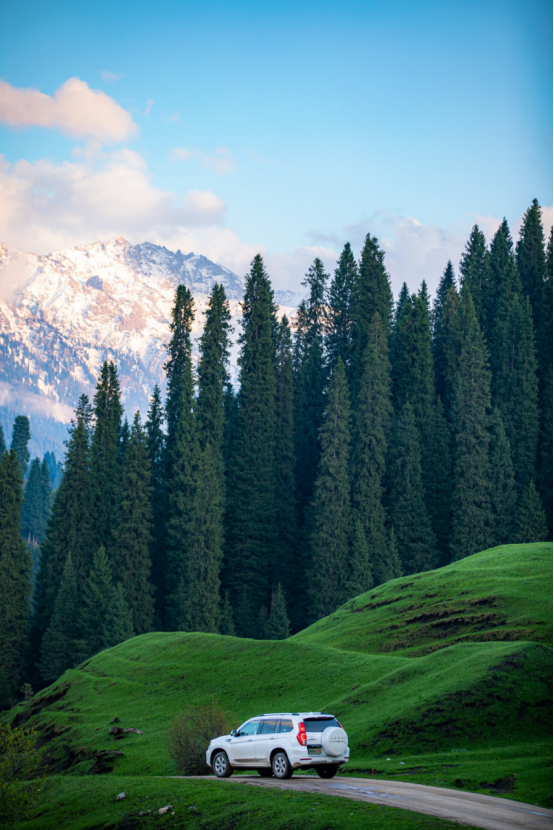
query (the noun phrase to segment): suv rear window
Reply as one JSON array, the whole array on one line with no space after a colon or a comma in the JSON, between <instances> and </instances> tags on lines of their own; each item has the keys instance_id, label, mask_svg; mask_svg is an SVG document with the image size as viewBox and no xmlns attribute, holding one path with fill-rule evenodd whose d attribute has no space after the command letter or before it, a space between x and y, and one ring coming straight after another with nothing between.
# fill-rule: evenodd
<instances>
[{"instance_id":1,"label":"suv rear window","mask_svg":"<svg viewBox=\"0 0 554 830\"><path fill-rule=\"evenodd\" d=\"M339 727L339 724L334 717L326 717L328 718L304 719L304 721L306 732L311 732L313 733L322 732L329 727Z\"/></svg>"},{"instance_id":2,"label":"suv rear window","mask_svg":"<svg viewBox=\"0 0 554 830\"><path fill-rule=\"evenodd\" d=\"M293 724L292 720L282 720L281 719L280 724L278 731L280 733L291 732L293 729Z\"/></svg>"}]
</instances>

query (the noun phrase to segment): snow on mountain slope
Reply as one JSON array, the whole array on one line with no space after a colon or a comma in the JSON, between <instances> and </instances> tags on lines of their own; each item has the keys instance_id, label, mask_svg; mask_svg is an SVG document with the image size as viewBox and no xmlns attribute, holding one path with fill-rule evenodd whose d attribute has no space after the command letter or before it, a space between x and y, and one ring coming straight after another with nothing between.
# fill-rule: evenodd
<instances>
[{"instance_id":1,"label":"snow on mountain slope","mask_svg":"<svg viewBox=\"0 0 554 830\"><path fill-rule=\"evenodd\" d=\"M229 299L236 339L239 330L240 304L244 289L244 279L200 255L173 252L151 243L132 245L120 237L105 243L95 243L41 256L0 245L0 418L9 435L14 414L29 414L35 439L35 453L54 448L61 454L61 438L79 395L85 393L92 397L101 363L112 358L118 367L125 409L129 415L138 407L144 414L154 383L165 386L164 362L168 356L164 346L169 336L170 313L177 284L186 284L194 295L196 310L193 337L198 338L202 330L204 313L213 282L222 283ZM282 313L292 314L292 292L283 292ZM231 356L231 375L236 380L236 344Z\"/></svg>"}]
</instances>

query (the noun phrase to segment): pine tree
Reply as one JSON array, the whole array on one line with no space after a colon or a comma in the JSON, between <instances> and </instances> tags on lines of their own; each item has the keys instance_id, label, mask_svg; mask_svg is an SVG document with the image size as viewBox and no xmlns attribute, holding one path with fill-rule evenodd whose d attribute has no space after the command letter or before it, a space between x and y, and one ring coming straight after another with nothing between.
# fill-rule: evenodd
<instances>
[{"instance_id":1,"label":"pine tree","mask_svg":"<svg viewBox=\"0 0 554 830\"><path fill-rule=\"evenodd\" d=\"M9 452L4 452L0 459L0 674L4 680L4 697L10 697L19 689L28 654L29 638L29 623L31 584L31 556L20 535L21 509L23 498L20 460L13 449Z\"/></svg>"},{"instance_id":2,"label":"pine tree","mask_svg":"<svg viewBox=\"0 0 554 830\"><path fill-rule=\"evenodd\" d=\"M549 528L549 534L548 538L552 538L552 520L553 510L552 503L553 483L552 479L553 469L553 425L552 421L553 407L553 369L552 365L553 337L552 323L553 319L553 229L551 229L547 250L546 277L544 288L544 325L541 332L540 352L542 365L541 370L542 377L541 400L541 433L539 451L540 457L538 487L547 518L547 524Z\"/></svg>"},{"instance_id":3,"label":"pine tree","mask_svg":"<svg viewBox=\"0 0 554 830\"><path fill-rule=\"evenodd\" d=\"M165 605L166 541L166 527L168 506L165 476L166 468L166 454L165 437L162 427L164 420L164 415L159 386L155 385L152 396L145 425L147 440L147 448L150 464L151 476L150 480L152 521L150 550L151 566L151 581L154 587L156 626L159 629L163 627Z\"/></svg>"},{"instance_id":4,"label":"pine tree","mask_svg":"<svg viewBox=\"0 0 554 830\"><path fill-rule=\"evenodd\" d=\"M513 295L521 293L521 284L513 251L513 243L507 222L505 218L495 235L491 244L490 259L491 293L488 312L489 326L488 345L490 353L490 363L492 375L492 395L495 402L497 393L496 378L500 371L506 334L506 324Z\"/></svg>"},{"instance_id":5,"label":"pine tree","mask_svg":"<svg viewBox=\"0 0 554 830\"><path fill-rule=\"evenodd\" d=\"M106 646L104 638L104 624L110 609L114 601L114 590L110 565L104 548L100 547L94 556L91 571L84 585L80 615L80 635L83 642L83 660L103 650Z\"/></svg>"},{"instance_id":6,"label":"pine tree","mask_svg":"<svg viewBox=\"0 0 554 830\"><path fill-rule=\"evenodd\" d=\"M316 258L314 264L310 267L302 284L310 288L310 294L306 306L306 313L302 338L302 349L296 375L295 405L296 413L296 467L297 499L300 527L304 526L306 510L312 499L316 474L321 450L319 442L319 432L322 422L327 375L324 357L324 335L327 324L325 300L327 277L322 261Z\"/></svg>"},{"instance_id":7,"label":"pine tree","mask_svg":"<svg viewBox=\"0 0 554 830\"><path fill-rule=\"evenodd\" d=\"M294 410L292 364L292 338L287 317L284 315L279 325L275 356L276 394L275 470L276 492L275 498L276 512L276 534L277 540L276 553L276 579L284 585L290 603L295 601L300 575L300 565L296 561L295 545L298 537L298 522L295 492Z\"/></svg>"},{"instance_id":8,"label":"pine tree","mask_svg":"<svg viewBox=\"0 0 554 830\"><path fill-rule=\"evenodd\" d=\"M37 533L37 540L39 544L43 543L45 537L51 510L52 500L52 490L50 474L48 464L44 457L40 469L40 508L39 512L40 520L39 527Z\"/></svg>"},{"instance_id":9,"label":"pine tree","mask_svg":"<svg viewBox=\"0 0 554 830\"><path fill-rule=\"evenodd\" d=\"M354 524L353 536L351 546L351 554L349 566L349 574L346 583L345 593L348 598L356 596L369 590L374 584L370 561L370 551L361 520L356 520Z\"/></svg>"},{"instance_id":10,"label":"pine tree","mask_svg":"<svg viewBox=\"0 0 554 830\"><path fill-rule=\"evenodd\" d=\"M399 547L403 573L416 573L431 569L437 565L437 544L425 503L421 462L421 448L419 432L413 410L409 404L405 404L396 420L390 456L389 472L390 480L390 512Z\"/></svg>"},{"instance_id":11,"label":"pine tree","mask_svg":"<svg viewBox=\"0 0 554 830\"><path fill-rule=\"evenodd\" d=\"M451 438L442 401L438 397L432 411L430 424L427 435L427 460L428 470L426 486L426 503L433 530L437 539L437 545L440 556L440 564L447 564L450 560L451 516L452 506L452 473Z\"/></svg>"},{"instance_id":12,"label":"pine tree","mask_svg":"<svg viewBox=\"0 0 554 830\"><path fill-rule=\"evenodd\" d=\"M70 552L65 562L59 589L54 604L51 620L43 638L41 650L40 671L43 681L52 682L62 675L66 670L74 667L81 656L81 647L78 628L79 610L77 582Z\"/></svg>"},{"instance_id":13,"label":"pine tree","mask_svg":"<svg viewBox=\"0 0 554 830\"><path fill-rule=\"evenodd\" d=\"M371 323L371 334L367 342L364 369L361 380L354 421L354 435L351 465L352 473L352 498L353 514L362 526L369 552L369 564L373 579L379 584L389 579L391 575L389 563L387 537L385 526L386 516L383 504L387 446L392 412L391 404L390 373L386 330L378 312Z\"/></svg>"},{"instance_id":14,"label":"pine tree","mask_svg":"<svg viewBox=\"0 0 554 830\"><path fill-rule=\"evenodd\" d=\"M0 459L4 453L7 449L5 438L2 426L0 425Z\"/></svg>"},{"instance_id":15,"label":"pine tree","mask_svg":"<svg viewBox=\"0 0 554 830\"><path fill-rule=\"evenodd\" d=\"M520 543L528 543L545 541L547 536L547 528L545 515L542 506L540 498L533 481L531 481L521 495L517 520L517 531L516 540Z\"/></svg>"},{"instance_id":16,"label":"pine tree","mask_svg":"<svg viewBox=\"0 0 554 830\"><path fill-rule=\"evenodd\" d=\"M516 510L516 494L513 468L510 445L499 410L495 406L491 418L491 430L490 453L491 481L490 499L491 503L492 523L490 544L493 546L511 543L514 538L514 521Z\"/></svg>"},{"instance_id":17,"label":"pine tree","mask_svg":"<svg viewBox=\"0 0 554 830\"><path fill-rule=\"evenodd\" d=\"M186 623L184 604L186 587L185 583L194 497L198 473L199 453L198 431L193 411L194 395L191 332L194 315L194 301L188 288L181 285L177 289L170 327L172 335L168 348L170 357L165 367L169 378L166 406L167 430L167 464L166 469L168 497L166 600L166 626L171 630L178 630Z\"/></svg>"},{"instance_id":18,"label":"pine tree","mask_svg":"<svg viewBox=\"0 0 554 830\"><path fill-rule=\"evenodd\" d=\"M79 592L90 572L95 545L93 493L88 425L90 408L86 396L82 396L70 428L65 458L63 478L56 492L44 543L41 547L40 557L35 589L33 624L33 649L37 658L42 637L49 624L67 556L71 553Z\"/></svg>"},{"instance_id":19,"label":"pine tree","mask_svg":"<svg viewBox=\"0 0 554 830\"><path fill-rule=\"evenodd\" d=\"M290 624L287 612L285 594L280 583L279 583L272 599L271 612L268 620L265 626L265 639L272 640L280 640L287 639L290 635Z\"/></svg>"},{"instance_id":20,"label":"pine tree","mask_svg":"<svg viewBox=\"0 0 554 830\"><path fill-rule=\"evenodd\" d=\"M201 447L205 447L207 443L211 444L214 455L214 462L218 468L223 487L224 474L223 457L223 450L225 434L225 416L224 399L229 380L228 369L231 327L230 323L231 315L223 286L216 283L213 287L209 300L205 316L205 325L200 341L200 359L198 369L198 394L196 407Z\"/></svg>"},{"instance_id":21,"label":"pine tree","mask_svg":"<svg viewBox=\"0 0 554 830\"><path fill-rule=\"evenodd\" d=\"M275 314L272 289L260 254L252 262L242 306L243 314L241 335L239 409L229 476L228 523L229 530L227 584L236 595L244 584L248 588L250 604L255 609L268 604L270 597L270 581L274 563L276 533L275 528L275 398L276 392L273 337ZM237 616L237 629L241 634L246 628Z\"/></svg>"},{"instance_id":22,"label":"pine tree","mask_svg":"<svg viewBox=\"0 0 554 830\"><path fill-rule=\"evenodd\" d=\"M489 335L489 321L487 315L487 311L490 306L491 284L489 254L487 250L485 236L476 224L472 230L460 263L461 282L470 292L474 303L477 319L481 329L487 339Z\"/></svg>"},{"instance_id":23,"label":"pine tree","mask_svg":"<svg viewBox=\"0 0 554 830\"><path fill-rule=\"evenodd\" d=\"M470 291L463 285L460 306L460 318L462 322L463 339L458 366L453 405L453 423L455 438L453 478L454 483L452 540L451 544L452 558L456 560L487 548L490 538L491 515L490 494L489 428L490 414L490 374L487 364L487 353L482 332L478 323Z\"/></svg>"},{"instance_id":24,"label":"pine tree","mask_svg":"<svg viewBox=\"0 0 554 830\"><path fill-rule=\"evenodd\" d=\"M46 452L44 458L48 468L50 476L50 486L53 491L59 487L63 473L63 465L57 460L54 452Z\"/></svg>"},{"instance_id":25,"label":"pine tree","mask_svg":"<svg viewBox=\"0 0 554 830\"><path fill-rule=\"evenodd\" d=\"M249 638L254 636L256 627L256 622L252 608L252 604L249 596L250 592L246 584L243 584L237 591L238 598L234 609L235 613L234 615L236 632L237 636L245 638Z\"/></svg>"},{"instance_id":26,"label":"pine tree","mask_svg":"<svg viewBox=\"0 0 554 830\"><path fill-rule=\"evenodd\" d=\"M379 248L378 239L367 234L361 256L358 271L358 277L355 288L353 306L353 327L354 349L352 369L352 389L354 400L356 399L363 369L364 357L370 332L370 325L376 312L379 313L386 332L390 333L392 320L393 300L389 277L384 266L384 252Z\"/></svg>"},{"instance_id":27,"label":"pine tree","mask_svg":"<svg viewBox=\"0 0 554 830\"><path fill-rule=\"evenodd\" d=\"M218 633L220 624L219 596L220 582L220 573L223 551L223 514L221 502L223 496L214 451L212 444L208 442L202 453L197 485L194 498L185 583L184 619L183 630Z\"/></svg>"},{"instance_id":28,"label":"pine tree","mask_svg":"<svg viewBox=\"0 0 554 830\"><path fill-rule=\"evenodd\" d=\"M350 409L349 394L344 365L339 358L330 383L324 421L320 433L322 452L315 489L311 540L311 561L308 593L310 601L312 618L316 620L331 613L345 601L350 548L351 515L349 469L350 437Z\"/></svg>"},{"instance_id":29,"label":"pine tree","mask_svg":"<svg viewBox=\"0 0 554 830\"><path fill-rule=\"evenodd\" d=\"M232 385L228 383L225 388L224 397L225 428L224 439L224 464L227 478L233 452L233 445L238 419L238 401Z\"/></svg>"},{"instance_id":30,"label":"pine tree","mask_svg":"<svg viewBox=\"0 0 554 830\"><path fill-rule=\"evenodd\" d=\"M38 536L42 530L42 497L41 470L39 458L35 458L32 462L29 469L29 473L24 490L24 498L21 510L21 533L23 537L29 543L38 544Z\"/></svg>"},{"instance_id":31,"label":"pine tree","mask_svg":"<svg viewBox=\"0 0 554 830\"><path fill-rule=\"evenodd\" d=\"M119 440L119 457L120 463L124 463L125 455L128 445L130 437L130 429L129 424L127 418L125 418L121 426Z\"/></svg>"},{"instance_id":32,"label":"pine tree","mask_svg":"<svg viewBox=\"0 0 554 830\"><path fill-rule=\"evenodd\" d=\"M125 592L121 583L118 583L112 595L110 604L108 606L102 627L102 633L104 648L110 648L135 636L132 621L132 615L125 598Z\"/></svg>"},{"instance_id":33,"label":"pine tree","mask_svg":"<svg viewBox=\"0 0 554 830\"><path fill-rule=\"evenodd\" d=\"M515 293L511 300L505 327L503 345L496 377L496 392L495 399L502 415L511 448L516 482L520 491L526 488L530 480L535 480L537 471L539 432L539 411L537 365L532 316L529 300Z\"/></svg>"},{"instance_id":34,"label":"pine tree","mask_svg":"<svg viewBox=\"0 0 554 830\"><path fill-rule=\"evenodd\" d=\"M352 354L353 340L352 328L353 294L357 277L357 267L350 243L346 242L337 264L327 295L327 303L328 309L325 342L325 348L327 360L327 373L331 374L339 357L343 360L348 377Z\"/></svg>"},{"instance_id":35,"label":"pine tree","mask_svg":"<svg viewBox=\"0 0 554 830\"><path fill-rule=\"evenodd\" d=\"M11 447L16 453L21 472L22 478L25 479L30 459L30 454L28 448L28 444L31 438L29 418L26 416L17 416L15 419L12 434Z\"/></svg>"},{"instance_id":36,"label":"pine tree","mask_svg":"<svg viewBox=\"0 0 554 830\"><path fill-rule=\"evenodd\" d=\"M229 598L228 590L225 593L220 616L220 626L219 633L226 636L235 636L235 626L233 618L233 610Z\"/></svg>"},{"instance_id":37,"label":"pine tree","mask_svg":"<svg viewBox=\"0 0 554 830\"><path fill-rule=\"evenodd\" d=\"M455 288L451 286L446 295L441 326L440 345L435 341L435 383L436 391L444 404L447 421L451 424L455 384L458 368L458 364L461 350L462 336L461 314L459 310L460 298ZM440 353L436 349L440 349Z\"/></svg>"},{"instance_id":38,"label":"pine tree","mask_svg":"<svg viewBox=\"0 0 554 830\"><path fill-rule=\"evenodd\" d=\"M401 577L403 574L402 564L398 550L398 546L393 526L389 529L388 540L388 546L389 554L388 556L390 565L391 579L395 579Z\"/></svg>"},{"instance_id":39,"label":"pine tree","mask_svg":"<svg viewBox=\"0 0 554 830\"><path fill-rule=\"evenodd\" d=\"M102 366L94 398L94 414L95 422L91 450L91 463L93 486L95 549L100 545L104 546L110 558L113 544L121 468L119 447L122 415L119 382L115 365L106 361ZM90 567L89 559L86 576Z\"/></svg>"},{"instance_id":40,"label":"pine tree","mask_svg":"<svg viewBox=\"0 0 554 830\"><path fill-rule=\"evenodd\" d=\"M531 303L534 326L537 331L541 331L543 319L544 287L546 279L546 259L544 233L542 224L541 209L537 199L534 199L531 206L525 213L519 239L516 247L517 265L524 293L528 295Z\"/></svg>"},{"instance_id":41,"label":"pine tree","mask_svg":"<svg viewBox=\"0 0 554 830\"><path fill-rule=\"evenodd\" d=\"M150 552L152 519L150 478L151 474L146 435L141 424L139 411L135 414L122 467L121 482L114 540L111 559L115 580L122 582L127 603L131 612L133 627L138 635L151 630L154 619L153 589L150 580L151 563Z\"/></svg>"},{"instance_id":42,"label":"pine tree","mask_svg":"<svg viewBox=\"0 0 554 830\"><path fill-rule=\"evenodd\" d=\"M452 264L449 260L439 283L435 299L433 303L433 309L431 318L435 383L436 392L444 403L445 399L445 384L446 368L444 319L446 311L448 297L451 289L456 293L456 281Z\"/></svg>"}]
</instances>

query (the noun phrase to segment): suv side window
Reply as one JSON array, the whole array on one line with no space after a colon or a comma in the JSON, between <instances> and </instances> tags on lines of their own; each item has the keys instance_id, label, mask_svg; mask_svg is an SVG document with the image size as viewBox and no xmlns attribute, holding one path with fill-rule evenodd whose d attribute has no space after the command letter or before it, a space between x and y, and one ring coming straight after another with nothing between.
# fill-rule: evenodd
<instances>
[{"instance_id":1,"label":"suv side window","mask_svg":"<svg viewBox=\"0 0 554 830\"><path fill-rule=\"evenodd\" d=\"M262 721L262 726L259 734L267 734L274 733L279 722L280 721L273 719L275 720L268 720Z\"/></svg>"},{"instance_id":2,"label":"suv side window","mask_svg":"<svg viewBox=\"0 0 554 830\"><path fill-rule=\"evenodd\" d=\"M240 735L254 735L258 733L258 729L261 721L250 721L243 725L240 729Z\"/></svg>"},{"instance_id":3,"label":"suv side window","mask_svg":"<svg viewBox=\"0 0 554 830\"><path fill-rule=\"evenodd\" d=\"M280 733L284 733L293 731L293 724L292 720L281 720L277 731Z\"/></svg>"}]
</instances>

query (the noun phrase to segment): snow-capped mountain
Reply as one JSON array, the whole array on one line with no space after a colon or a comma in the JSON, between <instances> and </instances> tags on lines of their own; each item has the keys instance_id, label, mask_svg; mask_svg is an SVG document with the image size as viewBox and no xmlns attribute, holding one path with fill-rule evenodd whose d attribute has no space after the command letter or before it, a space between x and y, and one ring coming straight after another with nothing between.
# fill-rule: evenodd
<instances>
[{"instance_id":1,"label":"snow-capped mountain","mask_svg":"<svg viewBox=\"0 0 554 830\"><path fill-rule=\"evenodd\" d=\"M223 284L230 303L236 339L245 280L224 267L213 263L204 256L171 251L148 242L133 246L121 237L105 243L100 242L42 256L0 245L0 421L9 435L15 414L30 415L35 453L53 449L60 456L68 422L78 398L83 392L92 398L101 363L112 358L118 367L125 409L129 415L138 407L144 414L154 383L165 386L164 364L167 354L165 347L169 334L170 313L177 284L187 284L195 298L196 314L192 337L200 336L209 293L215 281ZM293 312L293 292L276 292L276 300L287 315ZM231 375L236 378L236 350L234 346L231 361Z\"/></svg>"}]
</instances>

